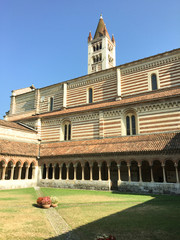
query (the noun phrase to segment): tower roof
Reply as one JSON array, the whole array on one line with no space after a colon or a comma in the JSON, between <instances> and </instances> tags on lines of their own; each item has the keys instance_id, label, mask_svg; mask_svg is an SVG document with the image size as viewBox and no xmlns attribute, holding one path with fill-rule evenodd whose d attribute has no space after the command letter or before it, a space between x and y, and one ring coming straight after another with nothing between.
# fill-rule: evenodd
<instances>
[{"instance_id":1,"label":"tower roof","mask_svg":"<svg viewBox=\"0 0 180 240\"><path fill-rule=\"evenodd\" d=\"M111 39L108 33L106 26L102 17L102 14L101 14L97 28L95 33L94 38L95 39L102 36L106 36L110 39Z\"/></svg>"}]
</instances>

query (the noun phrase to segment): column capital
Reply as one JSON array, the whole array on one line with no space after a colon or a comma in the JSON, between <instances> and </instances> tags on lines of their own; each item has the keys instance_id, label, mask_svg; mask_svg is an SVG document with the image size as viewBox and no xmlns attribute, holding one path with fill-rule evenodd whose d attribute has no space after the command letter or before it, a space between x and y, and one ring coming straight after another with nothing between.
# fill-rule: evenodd
<instances>
[{"instance_id":1,"label":"column capital","mask_svg":"<svg viewBox=\"0 0 180 240\"><path fill-rule=\"evenodd\" d=\"M178 163L176 162L174 162L174 167L177 168L178 167Z\"/></svg>"},{"instance_id":2,"label":"column capital","mask_svg":"<svg viewBox=\"0 0 180 240\"><path fill-rule=\"evenodd\" d=\"M165 167L165 163L163 162L161 162L161 166L164 167Z\"/></svg>"}]
</instances>

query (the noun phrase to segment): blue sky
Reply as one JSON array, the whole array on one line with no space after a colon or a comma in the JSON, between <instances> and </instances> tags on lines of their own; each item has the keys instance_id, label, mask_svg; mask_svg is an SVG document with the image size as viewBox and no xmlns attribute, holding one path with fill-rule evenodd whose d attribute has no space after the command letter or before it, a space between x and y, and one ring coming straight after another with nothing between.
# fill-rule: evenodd
<instances>
[{"instance_id":1,"label":"blue sky","mask_svg":"<svg viewBox=\"0 0 180 240\"><path fill-rule=\"evenodd\" d=\"M1 84L0 93L0 119L2 119L5 112L9 110L10 104L10 96L12 90L26 87L34 84L37 89L46 86L87 74L87 39L89 31L94 35L99 19L101 12L110 36L114 34L116 42L116 64L118 65L174 49L180 47L180 0L174 0L93 0L89 1L83 0L0 0L0 80Z\"/></svg>"}]
</instances>

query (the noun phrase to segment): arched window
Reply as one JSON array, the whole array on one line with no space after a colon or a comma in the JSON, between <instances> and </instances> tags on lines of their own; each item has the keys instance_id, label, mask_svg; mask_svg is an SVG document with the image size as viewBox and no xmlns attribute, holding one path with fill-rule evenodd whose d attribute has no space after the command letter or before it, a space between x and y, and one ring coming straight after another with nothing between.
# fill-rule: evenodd
<instances>
[{"instance_id":1,"label":"arched window","mask_svg":"<svg viewBox=\"0 0 180 240\"><path fill-rule=\"evenodd\" d=\"M52 97L50 97L49 100L49 111L53 111L54 102L54 98Z\"/></svg>"},{"instance_id":2,"label":"arched window","mask_svg":"<svg viewBox=\"0 0 180 240\"><path fill-rule=\"evenodd\" d=\"M136 118L134 114L130 113L126 116L126 134L129 135L136 135Z\"/></svg>"},{"instance_id":3,"label":"arched window","mask_svg":"<svg viewBox=\"0 0 180 240\"><path fill-rule=\"evenodd\" d=\"M90 88L88 90L88 103L92 103L93 101L93 90L94 89Z\"/></svg>"},{"instance_id":4,"label":"arched window","mask_svg":"<svg viewBox=\"0 0 180 240\"><path fill-rule=\"evenodd\" d=\"M64 139L62 140L67 141L71 140L71 122L67 121L65 123L64 121L63 128Z\"/></svg>"},{"instance_id":5,"label":"arched window","mask_svg":"<svg viewBox=\"0 0 180 240\"><path fill-rule=\"evenodd\" d=\"M151 76L151 82L152 90L156 90L157 88L157 75L153 73Z\"/></svg>"}]
</instances>

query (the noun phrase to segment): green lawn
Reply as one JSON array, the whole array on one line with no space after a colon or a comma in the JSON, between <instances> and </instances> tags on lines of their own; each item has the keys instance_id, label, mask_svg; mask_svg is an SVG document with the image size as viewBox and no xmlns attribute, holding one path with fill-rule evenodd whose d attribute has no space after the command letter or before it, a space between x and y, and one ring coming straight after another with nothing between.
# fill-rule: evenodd
<instances>
[{"instance_id":1,"label":"green lawn","mask_svg":"<svg viewBox=\"0 0 180 240\"><path fill-rule=\"evenodd\" d=\"M102 233L111 234L115 235L118 240L162 240L180 240L180 196L135 195L131 194L120 194L108 192L77 190L63 189L40 188L44 196L56 196L59 200L59 205L56 209L59 213L67 222L71 227L76 236L78 236L77 240L94 240L95 236ZM50 239L53 235L53 230L47 219L43 209L33 206L37 197L34 189L21 189L17 190L6 190L0 191L0 239ZM66 236L60 236L63 238Z\"/></svg>"},{"instance_id":2,"label":"green lawn","mask_svg":"<svg viewBox=\"0 0 180 240\"><path fill-rule=\"evenodd\" d=\"M32 205L36 203L37 196L33 188L28 189L8 190L1 190L0 193L0 240L7 240L16 239L20 240L39 239L45 239L53 236L53 231L42 209L38 208Z\"/></svg>"},{"instance_id":3,"label":"green lawn","mask_svg":"<svg viewBox=\"0 0 180 240\"><path fill-rule=\"evenodd\" d=\"M107 192L76 190L42 188L43 195L53 195L58 197L60 202L59 206L57 210L73 229L75 234L79 236L79 240L87 239L88 240L94 239L95 236L102 233L111 234L115 235L117 239L130 240L144 240L148 239L161 240L180 240L180 196L135 195L131 194L124 194Z\"/></svg>"}]
</instances>

